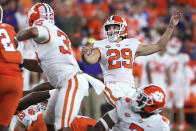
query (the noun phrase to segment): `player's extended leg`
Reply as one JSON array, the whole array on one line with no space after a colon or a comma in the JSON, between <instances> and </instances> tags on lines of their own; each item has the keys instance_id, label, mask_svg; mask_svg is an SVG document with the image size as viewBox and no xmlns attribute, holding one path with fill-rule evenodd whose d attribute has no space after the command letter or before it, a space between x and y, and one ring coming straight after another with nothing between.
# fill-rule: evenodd
<instances>
[{"instance_id":1,"label":"player's extended leg","mask_svg":"<svg viewBox=\"0 0 196 131\"><path fill-rule=\"evenodd\" d=\"M88 84L87 80L84 78L82 74L77 74L79 75L76 75L72 78L69 80L62 83L62 87L59 91L55 111L55 118L56 128L57 130L61 129L64 130L66 126L67 127L71 127L70 126L73 120L76 116L79 111L80 105L82 100L87 93L89 87ZM67 128L66 128L67 130L69 129Z\"/></svg>"},{"instance_id":2,"label":"player's extended leg","mask_svg":"<svg viewBox=\"0 0 196 131\"><path fill-rule=\"evenodd\" d=\"M124 82L106 82L105 85L105 89L104 94L106 98L107 101L114 107L115 107L115 102L121 97L130 97L130 98L135 94L136 90L135 88L131 86L131 84Z\"/></svg>"},{"instance_id":3,"label":"player's extended leg","mask_svg":"<svg viewBox=\"0 0 196 131\"><path fill-rule=\"evenodd\" d=\"M124 96L123 91L122 93L121 88L117 87L119 86L114 83L110 83L108 82L106 83L105 84L105 89L104 94L106 99L108 103L112 105L114 108L115 106L115 102L120 98L118 97Z\"/></svg>"},{"instance_id":4,"label":"player's extended leg","mask_svg":"<svg viewBox=\"0 0 196 131\"><path fill-rule=\"evenodd\" d=\"M57 98L59 91L57 88L54 93L50 98L48 102L47 108L45 113L44 114L43 118L45 123L46 123L47 129L47 131L55 131L55 124L54 126L55 120L55 109Z\"/></svg>"},{"instance_id":5,"label":"player's extended leg","mask_svg":"<svg viewBox=\"0 0 196 131\"><path fill-rule=\"evenodd\" d=\"M0 105L0 131L2 128L2 130L6 129L3 127L8 127L9 123L10 124L12 117L14 114L18 105L19 101L22 96L23 83L23 79L21 78L9 76L4 75L0 75L0 100L1 98Z\"/></svg>"},{"instance_id":6,"label":"player's extended leg","mask_svg":"<svg viewBox=\"0 0 196 131\"><path fill-rule=\"evenodd\" d=\"M184 109L184 92L183 88L179 88L174 94L175 101L175 105L177 109L177 114L178 128L180 131L184 131L184 125L185 119L184 112L183 107ZM179 87L181 86L176 86Z\"/></svg>"},{"instance_id":7,"label":"player's extended leg","mask_svg":"<svg viewBox=\"0 0 196 131\"><path fill-rule=\"evenodd\" d=\"M178 128L180 131L184 131L184 125L185 119L184 112L183 108L177 108L177 114L178 124Z\"/></svg>"}]
</instances>

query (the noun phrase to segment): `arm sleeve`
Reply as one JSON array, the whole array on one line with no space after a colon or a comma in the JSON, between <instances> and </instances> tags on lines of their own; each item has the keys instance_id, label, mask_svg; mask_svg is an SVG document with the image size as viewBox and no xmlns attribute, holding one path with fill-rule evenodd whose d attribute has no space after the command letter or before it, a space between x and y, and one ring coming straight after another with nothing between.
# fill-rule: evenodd
<instances>
[{"instance_id":1,"label":"arm sleeve","mask_svg":"<svg viewBox=\"0 0 196 131\"><path fill-rule=\"evenodd\" d=\"M106 118L103 117L99 119L99 122L101 122L105 129L106 130L110 130L108 129L112 127L109 127L110 123L112 123L116 124L118 122L118 118L116 108L112 110L107 113L106 115L110 115L109 116L110 119Z\"/></svg>"},{"instance_id":2,"label":"arm sleeve","mask_svg":"<svg viewBox=\"0 0 196 131\"><path fill-rule=\"evenodd\" d=\"M34 37L34 40L41 43L46 42L50 39L50 36L48 28L44 26L34 26L37 27L38 31L38 35L35 39Z\"/></svg>"},{"instance_id":3,"label":"arm sleeve","mask_svg":"<svg viewBox=\"0 0 196 131\"><path fill-rule=\"evenodd\" d=\"M170 131L169 123L170 123L168 119L164 117L162 117L161 126L161 131Z\"/></svg>"},{"instance_id":4,"label":"arm sleeve","mask_svg":"<svg viewBox=\"0 0 196 131\"><path fill-rule=\"evenodd\" d=\"M57 89L51 89L53 90L49 90L49 94L51 98L54 94L56 90Z\"/></svg>"},{"instance_id":5,"label":"arm sleeve","mask_svg":"<svg viewBox=\"0 0 196 131\"><path fill-rule=\"evenodd\" d=\"M164 124L163 126L162 124L162 130L160 131L170 131L169 125L168 124Z\"/></svg>"}]
</instances>

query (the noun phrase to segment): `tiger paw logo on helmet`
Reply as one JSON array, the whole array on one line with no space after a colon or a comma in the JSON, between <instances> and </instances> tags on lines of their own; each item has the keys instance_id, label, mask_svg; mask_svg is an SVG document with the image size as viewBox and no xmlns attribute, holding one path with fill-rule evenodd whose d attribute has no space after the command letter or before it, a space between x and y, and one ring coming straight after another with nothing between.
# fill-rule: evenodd
<instances>
[{"instance_id":1,"label":"tiger paw logo on helmet","mask_svg":"<svg viewBox=\"0 0 196 131\"><path fill-rule=\"evenodd\" d=\"M158 91L154 92L156 93L152 93L152 96L156 102L163 102L164 96L162 92Z\"/></svg>"}]
</instances>

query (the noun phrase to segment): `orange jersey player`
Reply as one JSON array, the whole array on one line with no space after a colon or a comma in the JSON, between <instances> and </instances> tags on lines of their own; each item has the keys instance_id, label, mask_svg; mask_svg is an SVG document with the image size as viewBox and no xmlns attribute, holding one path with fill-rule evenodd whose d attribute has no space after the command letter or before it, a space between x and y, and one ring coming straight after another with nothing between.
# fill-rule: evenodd
<instances>
[{"instance_id":1,"label":"orange jersey player","mask_svg":"<svg viewBox=\"0 0 196 131\"><path fill-rule=\"evenodd\" d=\"M15 111L19 102L19 100L22 96L23 79L20 71L19 64L20 64L22 60L20 52L16 50L16 44L14 41L15 34L14 28L10 25L3 23L2 22L3 11L1 7L0 8L0 70L0 100L1 98L0 107L0 129L1 131L8 130L8 126Z\"/></svg>"}]
</instances>

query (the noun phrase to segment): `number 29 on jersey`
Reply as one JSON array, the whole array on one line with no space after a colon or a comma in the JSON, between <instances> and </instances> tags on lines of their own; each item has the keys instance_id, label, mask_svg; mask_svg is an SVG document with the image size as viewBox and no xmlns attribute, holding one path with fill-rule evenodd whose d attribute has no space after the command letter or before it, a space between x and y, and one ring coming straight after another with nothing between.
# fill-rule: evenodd
<instances>
[{"instance_id":1,"label":"number 29 on jersey","mask_svg":"<svg viewBox=\"0 0 196 131\"><path fill-rule=\"evenodd\" d=\"M125 68L132 68L132 59L133 61L132 55L132 51L130 49L126 48L120 50L116 49L109 49L107 52L107 56L109 56L108 61L109 64L108 69L114 69L121 68L123 66Z\"/></svg>"}]
</instances>

